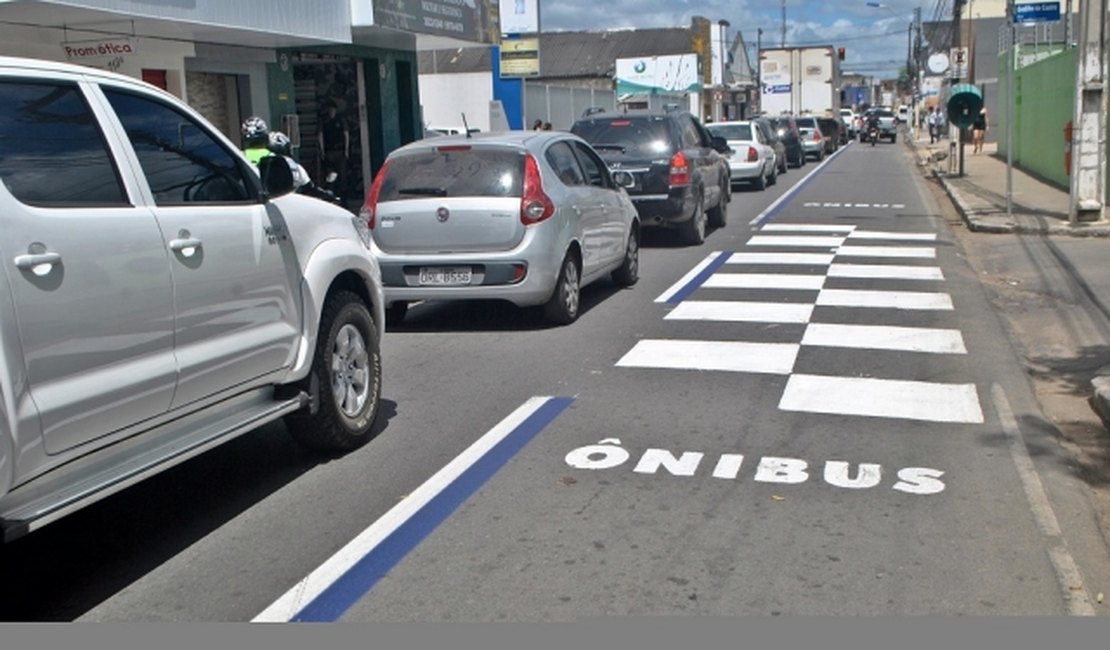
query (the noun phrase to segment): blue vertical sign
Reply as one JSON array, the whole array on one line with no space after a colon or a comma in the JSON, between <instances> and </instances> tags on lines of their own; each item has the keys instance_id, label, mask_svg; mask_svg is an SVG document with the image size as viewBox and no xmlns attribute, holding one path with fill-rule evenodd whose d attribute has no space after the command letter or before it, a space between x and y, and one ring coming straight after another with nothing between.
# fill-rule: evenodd
<instances>
[{"instance_id":1,"label":"blue vertical sign","mask_svg":"<svg viewBox=\"0 0 1110 650\"><path fill-rule=\"evenodd\" d=\"M522 78L510 78L502 77L500 73L500 46L493 46L491 55L492 67L492 76L493 98L501 102L504 110L506 119L511 129L519 130L524 128L523 110L524 82Z\"/></svg>"}]
</instances>

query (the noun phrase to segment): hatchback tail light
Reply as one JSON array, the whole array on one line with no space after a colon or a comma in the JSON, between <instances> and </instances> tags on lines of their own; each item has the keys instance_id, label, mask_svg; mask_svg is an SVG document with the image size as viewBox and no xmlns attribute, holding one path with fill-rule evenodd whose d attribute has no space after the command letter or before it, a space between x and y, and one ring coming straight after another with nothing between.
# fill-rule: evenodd
<instances>
[{"instance_id":1,"label":"hatchback tail light","mask_svg":"<svg viewBox=\"0 0 1110 650\"><path fill-rule=\"evenodd\" d=\"M753 147L749 146L747 150L747 162L758 162L758 154L757 150Z\"/></svg>"},{"instance_id":2,"label":"hatchback tail light","mask_svg":"<svg viewBox=\"0 0 1110 650\"><path fill-rule=\"evenodd\" d=\"M550 217L554 212L554 206L551 200L543 191L542 180L538 163L531 153L525 156L525 168L520 216L522 224L527 225L538 223Z\"/></svg>"},{"instance_id":3,"label":"hatchback tail light","mask_svg":"<svg viewBox=\"0 0 1110 650\"><path fill-rule=\"evenodd\" d=\"M689 161L683 152L678 152L671 157L670 164L670 168L668 180L669 185L674 186L689 185L691 178Z\"/></svg>"},{"instance_id":4,"label":"hatchback tail light","mask_svg":"<svg viewBox=\"0 0 1110 650\"><path fill-rule=\"evenodd\" d=\"M391 161L387 160L380 169L372 184L370 191L364 204L360 212L360 217L365 220L369 229L373 229L376 224L376 212L382 184L390 166Z\"/></svg>"},{"instance_id":5,"label":"hatchback tail light","mask_svg":"<svg viewBox=\"0 0 1110 650\"><path fill-rule=\"evenodd\" d=\"M819 131L815 131L813 132L813 136L812 138L814 142L818 142L821 141L822 137L820 132Z\"/></svg>"}]
</instances>

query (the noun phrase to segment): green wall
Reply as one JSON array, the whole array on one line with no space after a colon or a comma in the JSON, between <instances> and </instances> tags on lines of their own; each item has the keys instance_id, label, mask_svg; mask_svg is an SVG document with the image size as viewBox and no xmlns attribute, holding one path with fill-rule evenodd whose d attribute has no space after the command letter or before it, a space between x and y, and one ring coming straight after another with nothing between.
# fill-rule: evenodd
<instances>
[{"instance_id":1,"label":"green wall","mask_svg":"<svg viewBox=\"0 0 1110 650\"><path fill-rule=\"evenodd\" d=\"M1015 71L1015 102L1016 116L1014 124L1015 143L1013 157L1015 164L1063 187L1069 187L1069 178L1064 165L1064 127L1074 116L1075 88L1078 49L1072 48ZM1007 76L1001 71L1000 98L1008 97ZM991 120L1004 128L1004 115ZM1000 139L1000 153L1004 153L1005 132Z\"/></svg>"}]
</instances>

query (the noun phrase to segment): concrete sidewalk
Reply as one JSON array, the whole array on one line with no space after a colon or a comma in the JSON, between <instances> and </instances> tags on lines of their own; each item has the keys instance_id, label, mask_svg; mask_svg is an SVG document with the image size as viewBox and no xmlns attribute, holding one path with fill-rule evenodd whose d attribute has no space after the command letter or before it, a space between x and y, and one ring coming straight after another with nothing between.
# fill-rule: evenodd
<instances>
[{"instance_id":1,"label":"concrete sidewalk","mask_svg":"<svg viewBox=\"0 0 1110 650\"><path fill-rule=\"evenodd\" d=\"M1076 239L1072 245L1062 245L1070 237L1110 237L1110 221L1082 222L1072 225L1068 219L1069 195L1067 191L1015 167L1011 171L1011 206L1007 214L1007 164L1004 157L998 157L996 143L985 144L983 153L972 155L972 145L965 144L964 175L959 176L958 149L947 138L931 145L923 132L916 138L904 137L926 174L936 178L944 188L969 229L974 232L1044 236L1054 239L1063 238L1054 248L1062 257L1068 273L1050 277L1071 277L1062 281L1081 288L1084 295L1075 297L1076 302L1087 301L1099 308L1090 310L1095 314L1110 312L1110 264L1077 263L1082 253L1085 260L1102 255L1103 246L1110 254L1110 241L1090 240L1085 245ZM1089 402L1106 427L1110 429L1110 364L1092 373ZM1089 335L1082 340L1069 342L1077 346L1110 346L1109 340L1095 340ZM1073 309L1076 305L1064 303L1058 309ZM1060 287L1060 295L1066 295L1070 288ZM1086 328L1093 332L1100 328Z\"/></svg>"},{"instance_id":2,"label":"concrete sidewalk","mask_svg":"<svg viewBox=\"0 0 1110 650\"><path fill-rule=\"evenodd\" d=\"M1074 225L1069 223L1069 192L1013 166L1011 174L1010 210L1007 214L1007 163L1005 157L997 155L997 143L986 143L981 154L972 154L972 144L964 144L964 176L959 175L959 147L946 138L935 144L929 144L927 135L919 133L917 139L907 138L908 144L915 149L920 166L932 167L929 172L939 178L970 230L978 232L1042 234L1110 237L1110 221L1081 222Z\"/></svg>"}]
</instances>

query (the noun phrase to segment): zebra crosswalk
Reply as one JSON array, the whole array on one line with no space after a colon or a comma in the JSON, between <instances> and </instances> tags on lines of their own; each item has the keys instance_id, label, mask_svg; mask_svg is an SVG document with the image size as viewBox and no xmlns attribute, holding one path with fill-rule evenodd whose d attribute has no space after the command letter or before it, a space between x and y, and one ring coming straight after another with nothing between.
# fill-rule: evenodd
<instances>
[{"instance_id":1,"label":"zebra crosswalk","mask_svg":"<svg viewBox=\"0 0 1110 650\"><path fill-rule=\"evenodd\" d=\"M959 423L983 423L983 415L974 383L948 383L850 375L828 376L796 372L798 356L806 348L885 351L937 355L967 355L963 337L958 329L874 322L875 314L947 313L955 309L950 294L940 290L945 279L942 270L928 262L936 259L935 233L892 232L862 229L852 224L767 224L739 251L714 253L655 301L674 305L663 320L735 323L741 333L744 322L803 325L798 342L705 341L682 339L642 339L615 364L619 367L771 374L789 376L779 406L780 410ZM788 303L727 298L750 295L750 290L782 290L792 297ZM814 314L831 313L826 307L836 308L835 313L865 313L866 324L819 321ZM760 272L760 268L806 266L797 273ZM872 289L873 281L896 281L897 290ZM864 282L869 288L845 288L855 281Z\"/></svg>"}]
</instances>

